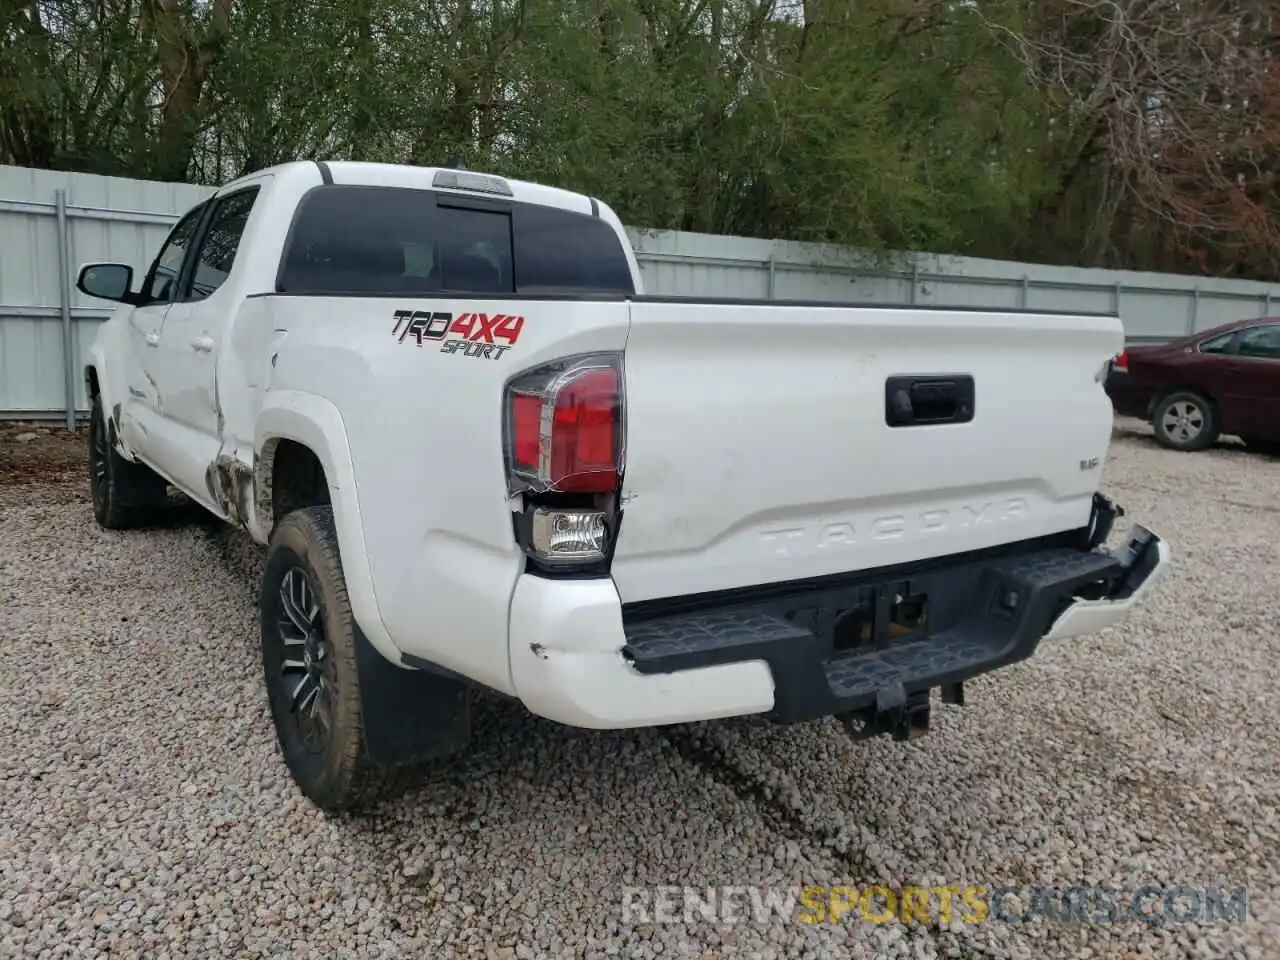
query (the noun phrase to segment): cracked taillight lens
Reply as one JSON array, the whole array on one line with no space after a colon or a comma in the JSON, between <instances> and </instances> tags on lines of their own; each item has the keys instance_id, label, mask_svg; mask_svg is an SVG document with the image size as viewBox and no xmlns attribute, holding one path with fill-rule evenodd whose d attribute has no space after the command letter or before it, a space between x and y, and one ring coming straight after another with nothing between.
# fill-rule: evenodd
<instances>
[{"instance_id":1,"label":"cracked taillight lens","mask_svg":"<svg viewBox=\"0 0 1280 960\"><path fill-rule=\"evenodd\" d=\"M621 354L591 354L569 358L522 373L508 384L504 399L504 439L509 493L523 496L523 507L516 515L516 539L535 567L545 574L568 571L607 570L611 539L619 523L618 497L623 473L625 442L625 411L622 360Z\"/></svg>"},{"instance_id":2,"label":"cracked taillight lens","mask_svg":"<svg viewBox=\"0 0 1280 960\"><path fill-rule=\"evenodd\" d=\"M612 353L576 357L527 372L509 383L506 393L506 457L511 491L597 494L614 493L619 489L624 451L624 405L621 357Z\"/></svg>"}]
</instances>

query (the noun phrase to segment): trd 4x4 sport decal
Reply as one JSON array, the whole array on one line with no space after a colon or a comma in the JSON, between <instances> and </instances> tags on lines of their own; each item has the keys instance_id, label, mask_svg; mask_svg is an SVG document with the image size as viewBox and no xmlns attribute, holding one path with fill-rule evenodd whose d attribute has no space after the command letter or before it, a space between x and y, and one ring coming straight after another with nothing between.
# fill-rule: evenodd
<instances>
[{"instance_id":1,"label":"trd 4x4 sport decal","mask_svg":"<svg viewBox=\"0 0 1280 960\"><path fill-rule=\"evenodd\" d=\"M397 336L400 343L411 342L420 347L433 342L440 342L440 352L484 359L498 359L517 342L524 320L522 316L465 312L455 317L451 312L398 310L394 314L393 336Z\"/></svg>"}]
</instances>

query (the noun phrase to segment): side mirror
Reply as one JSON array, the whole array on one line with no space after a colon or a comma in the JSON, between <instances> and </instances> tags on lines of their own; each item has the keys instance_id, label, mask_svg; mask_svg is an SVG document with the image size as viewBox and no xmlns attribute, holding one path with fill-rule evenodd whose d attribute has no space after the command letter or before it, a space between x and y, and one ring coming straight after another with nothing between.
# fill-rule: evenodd
<instances>
[{"instance_id":1,"label":"side mirror","mask_svg":"<svg viewBox=\"0 0 1280 960\"><path fill-rule=\"evenodd\" d=\"M82 266L77 277L76 287L88 296L125 303L134 303L135 299L131 291L133 276L133 270L131 266L115 263L92 263Z\"/></svg>"}]
</instances>

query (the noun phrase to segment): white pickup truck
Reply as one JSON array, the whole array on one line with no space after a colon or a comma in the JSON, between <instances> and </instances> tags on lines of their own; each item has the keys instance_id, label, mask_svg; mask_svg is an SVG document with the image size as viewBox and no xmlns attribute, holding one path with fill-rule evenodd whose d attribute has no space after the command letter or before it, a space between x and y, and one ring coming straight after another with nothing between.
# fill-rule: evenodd
<instances>
[{"instance_id":1,"label":"white pickup truck","mask_svg":"<svg viewBox=\"0 0 1280 960\"><path fill-rule=\"evenodd\" d=\"M1112 552L1103 545L1119 510L1097 492L1111 437L1112 408L1102 382L1124 339L1117 317L1031 312L646 297L625 230L606 204L586 196L470 171L357 163L291 162L228 183L180 219L137 287L127 265L84 265L77 288L121 304L98 334L84 371L91 400L91 492L96 521L108 529L145 525L174 488L268 547L260 607L265 684L284 759L301 790L322 809L349 809L379 796L408 766L464 746L474 684L518 698L532 713L580 728L630 728L758 713L786 723L835 715L856 734L911 737L928 729L930 694L961 704L965 680L1031 656L1040 645L1122 621L1168 563L1167 544L1140 525Z\"/></svg>"}]
</instances>

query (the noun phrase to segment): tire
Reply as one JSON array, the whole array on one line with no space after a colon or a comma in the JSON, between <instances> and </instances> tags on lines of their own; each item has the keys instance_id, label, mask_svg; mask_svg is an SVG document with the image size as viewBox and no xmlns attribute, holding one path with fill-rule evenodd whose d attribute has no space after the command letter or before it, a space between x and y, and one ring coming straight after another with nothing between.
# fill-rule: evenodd
<instances>
[{"instance_id":1,"label":"tire","mask_svg":"<svg viewBox=\"0 0 1280 960\"><path fill-rule=\"evenodd\" d=\"M384 766L371 763L365 756L356 628L345 586L331 506L296 509L279 522L271 537L265 562L260 609L263 670L271 713L282 755L294 781L308 799L325 812L357 811L403 790L416 770L411 766Z\"/></svg>"},{"instance_id":2,"label":"tire","mask_svg":"<svg viewBox=\"0 0 1280 960\"><path fill-rule=\"evenodd\" d=\"M1219 437L1220 429L1213 403L1194 391L1179 391L1162 398L1154 407L1151 419L1156 441L1167 448L1187 452L1204 450L1213 446Z\"/></svg>"},{"instance_id":3,"label":"tire","mask_svg":"<svg viewBox=\"0 0 1280 960\"><path fill-rule=\"evenodd\" d=\"M153 522L167 503L167 482L144 464L129 461L119 454L111 440L99 397L94 396L92 403L88 434L90 490L95 519L103 529L114 530L134 528Z\"/></svg>"}]
</instances>

